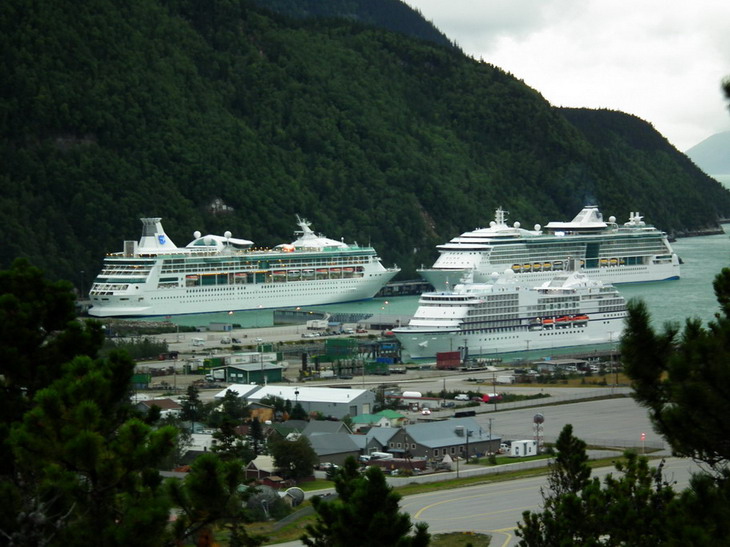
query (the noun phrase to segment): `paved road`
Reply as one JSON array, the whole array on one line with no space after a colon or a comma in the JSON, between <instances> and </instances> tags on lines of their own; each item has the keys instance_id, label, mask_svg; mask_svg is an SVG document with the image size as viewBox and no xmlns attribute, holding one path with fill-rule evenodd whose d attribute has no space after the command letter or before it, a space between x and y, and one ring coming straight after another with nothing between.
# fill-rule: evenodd
<instances>
[{"instance_id":1,"label":"paved road","mask_svg":"<svg viewBox=\"0 0 730 547\"><path fill-rule=\"evenodd\" d=\"M457 531L468 531L489 534L493 537L492 545L496 547L509 547L517 544L518 539L515 534L517 523L521 521L523 512L540 510L542 502L541 489L546 487L546 476L541 476L406 496L401 500L400 508L410 514L414 522L422 521L429 525L429 532L433 534ZM700 468L688 460L673 458L667 458L664 473L666 479L675 482L675 490L681 490L688 485L691 472L697 472ZM616 472L612 466L593 470L593 476L602 478L607 474ZM285 547L293 547L302 546L301 542L296 541L280 544Z\"/></svg>"},{"instance_id":2,"label":"paved road","mask_svg":"<svg viewBox=\"0 0 730 547\"><path fill-rule=\"evenodd\" d=\"M527 511L535 511L540 509L542 500L540 489L546 486L546 477L543 476L408 496L401 501L401 508L410 513L415 522L422 521L428 523L430 533L437 533L465 530L491 534L493 538L492 546L505 547L518 544L515 534L516 523L522 520L522 512ZM688 484L690 471L700 469L689 461L675 458L668 458L665 468L665 477L671 480L677 481L676 489L684 489ZM603 468L593 471L593 476L603 477L608 473L616 471L612 468Z\"/></svg>"}]
</instances>

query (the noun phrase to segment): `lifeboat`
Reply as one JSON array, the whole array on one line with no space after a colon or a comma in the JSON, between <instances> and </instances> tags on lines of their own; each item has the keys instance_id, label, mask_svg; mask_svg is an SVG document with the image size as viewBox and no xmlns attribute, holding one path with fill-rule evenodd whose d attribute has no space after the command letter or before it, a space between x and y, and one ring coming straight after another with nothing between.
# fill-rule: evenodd
<instances>
[{"instance_id":1,"label":"lifeboat","mask_svg":"<svg viewBox=\"0 0 730 547\"><path fill-rule=\"evenodd\" d=\"M540 271L542 268L542 263L535 263L532 265L533 271Z\"/></svg>"},{"instance_id":2,"label":"lifeboat","mask_svg":"<svg viewBox=\"0 0 730 547\"><path fill-rule=\"evenodd\" d=\"M575 321L586 321L590 318L586 315L577 315L573 317L574 322Z\"/></svg>"},{"instance_id":3,"label":"lifeboat","mask_svg":"<svg viewBox=\"0 0 730 547\"><path fill-rule=\"evenodd\" d=\"M523 264L522 269L524 270L522 271L527 271L527 272L531 271L531 264Z\"/></svg>"},{"instance_id":4,"label":"lifeboat","mask_svg":"<svg viewBox=\"0 0 730 547\"><path fill-rule=\"evenodd\" d=\"M551 270L552 268L552 263L548 262L545 262L543 265L543 269L546 270Z\"/></svg>"},{"instance_id":5,"label":"lifeboat","mask_svg":"<svg viewBox=\"0 0 730 547\"><path fill-rule=\"evenodd\" d=\"M610 264L614 266L618 264L618 259L616 258L611 258L609 262L610 262Z\"/></svg>"},{"instance_id":6,"label":"lifeboat","mask_svg":"<svg viewBox=\"0 0 730 547\"><path fill-rule=\"evenodd\" d=\"M555 320L551 318L547 318L542 320L542 324L545 326L550 326L554 325Z\"/></svg>"},{"instance_id":7,"label":"lifeboat","mask_svg":"<svg viewBox=\"0 0 730 547\"><path fill-rule=\"evenodd\" d=\"M514 272L518 272L522 270L522 266L518 264L514 264L513 266L512 264L512 269Z\"/></svg>"}]
</instances>

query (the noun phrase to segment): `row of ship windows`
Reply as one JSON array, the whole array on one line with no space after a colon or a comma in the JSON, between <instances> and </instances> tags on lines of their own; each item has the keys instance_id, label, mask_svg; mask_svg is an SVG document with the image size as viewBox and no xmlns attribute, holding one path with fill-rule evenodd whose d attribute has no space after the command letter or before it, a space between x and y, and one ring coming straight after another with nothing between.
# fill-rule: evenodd
<instances>
[{"instance_id":1,"label":"row of ship windows","mask_svg":"<svg viewBox=\"0 0 730 547\"><path fill-rule=\"evenodd\" d=\"M289 268L312 268L334 266L340 267L343 266L366 264L370 261L368 257L348 257L341 259L312 260L284 261L268 261L264 264L261 262L241 262L237 261L208 263L204 262L195 262L189 261L183 264L173 264L163 263L161 272L165 273L197 273L202 271L243 270L275 269L280 268L284 269Z\"/></svg>"},{"instance_id":2,"label":"row of ship windows","mask_svg":"<svg viewBox=\"0 0 730 547\"><path fill-rule=\"evenodd\" d=\"M579 323L579 324L569 327L556 328L555 330L545 330L539 333L539 336L547 336L557 334L573 333L580 329L585 328L586 323ZM523 332L527 330L527 326L521 326L519 327L509 327L493 329L490 329L490 333L513 332ZM478 334L484 331L481 329L466 329L462 331L465 334ZM499 339L519 338L519 336L500 337ZM602 324L610 324L610 321L603 320ZM488 341L491 339L483 339L481 341ZM613 317L622 317L621 315Z\"/></svg>"}]
</instances>

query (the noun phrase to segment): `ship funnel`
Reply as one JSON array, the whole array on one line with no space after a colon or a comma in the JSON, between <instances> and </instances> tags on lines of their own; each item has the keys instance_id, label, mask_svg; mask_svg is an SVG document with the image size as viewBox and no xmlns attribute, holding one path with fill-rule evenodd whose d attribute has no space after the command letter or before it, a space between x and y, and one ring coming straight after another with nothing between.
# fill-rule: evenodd
<instances>
[{"instance_id":1,"label":"ship funnel","mask_svg":"<svg viewBox=\"0 0 730 547\"><path fill-rule=\"evenodd\" d=\"M141 218L143 225L143 229L138 248L138 252L143 253L155 253L167 250L175 250L177 247L167 235L164 230L161 223L161 218Z\"/></svg>"}]
</instances>

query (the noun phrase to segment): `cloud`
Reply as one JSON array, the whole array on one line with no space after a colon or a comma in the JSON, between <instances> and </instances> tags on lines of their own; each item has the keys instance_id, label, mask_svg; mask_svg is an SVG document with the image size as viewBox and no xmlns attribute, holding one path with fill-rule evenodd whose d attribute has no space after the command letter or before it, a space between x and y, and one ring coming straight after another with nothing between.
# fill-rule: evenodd
<instances>
[{"instance_id":1,"label":"cloud","mask_svg":"<svg viewBox=\"0 0 730 547\"><path fill-rule=\"evenodd\" d=\"M730 2L700 0L690 3L673 0L646 0L639 2L624 0L519 0L512 1L442 0L407 0L468 54L503 68L540 92L548 101L558 106L605 108L626 111L650 122L680 150L685 150L716 132L730 129L730 114L720 88L723 77L730 74L730 34L726 31L730 17Z\"/></svg>"}]
</instances>

